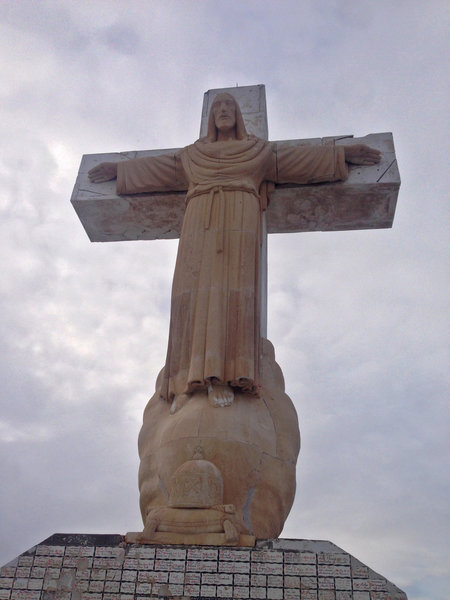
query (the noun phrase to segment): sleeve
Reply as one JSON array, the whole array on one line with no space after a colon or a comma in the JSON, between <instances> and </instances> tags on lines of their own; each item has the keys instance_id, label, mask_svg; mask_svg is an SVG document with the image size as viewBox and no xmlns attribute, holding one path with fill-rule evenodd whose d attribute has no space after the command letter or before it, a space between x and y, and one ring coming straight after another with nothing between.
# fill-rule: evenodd
<instances>
[{"instance_id":1,"label":"sleeve","mask_svg":"<svg viewBox=\"0 0 450 600\"><path fill-rule=\"evenodd\" d=\"M315 146L296 146L280 145L276 144L276 168L275 179L276 183L289 183L306 184L344 180L348 178L348 167L345 161L345 155L344 148L335 145Z\"/></svg>"},{"instance_id":2,"label":"sleeve","mask_svg":"<svg viewBox=\"0 0 450 600\"><path fill-rule=\"evenodd\" d=\"M118 194L132 194L148 192L165 191L180 191L187 190L188 184L180 159L179 153L145 157L119 162L118 165L116 189Z\"/></svg>"}]
</instances>

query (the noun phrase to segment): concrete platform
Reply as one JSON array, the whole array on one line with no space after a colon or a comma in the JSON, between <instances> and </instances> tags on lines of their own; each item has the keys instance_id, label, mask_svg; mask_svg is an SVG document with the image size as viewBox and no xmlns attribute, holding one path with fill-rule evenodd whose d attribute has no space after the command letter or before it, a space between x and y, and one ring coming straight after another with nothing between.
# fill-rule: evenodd
<instances>
[{"instance_id":1,"label":"concrete platform","mask_svg":"<svg viewBox=\"0 0 450 600\"><path fill-rule=\"evenodd\" d=\"M126 543L123 535L55 534L26 551L6 565L0 570L0 600L209 600L256 599L279 600L406 600L406 595L393 584L345 551L328 541L283 539L258 541L255 548L220 548L208 546L183 546L143 545Z\"/></svg>"}]
</instances>

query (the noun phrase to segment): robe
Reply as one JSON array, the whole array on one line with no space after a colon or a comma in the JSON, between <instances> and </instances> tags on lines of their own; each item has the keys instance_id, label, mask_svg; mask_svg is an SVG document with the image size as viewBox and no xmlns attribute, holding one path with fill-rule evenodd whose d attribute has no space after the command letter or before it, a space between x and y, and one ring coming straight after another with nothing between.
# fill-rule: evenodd
<instances>
[{"instance_id":1,"label":"robe","mask_svg":"<svg viewBox=\"0 0 450 600\"><path fill-rule=\"evenodd\" d=\"M126 194L162 191L187 190L185 213L180 238L173 282L168 349L160 395L169 401L179 394L206 388L209 383L227 384L244 392L257 394L260 383L259 363L260 351L260 291L259 270L262 223L262 213L267 205L265 182L304 184L345 180L348 174L343 148L334 146L294 147L267 142L251 135L243 140L211 142L203 138L173 154L140 158L118 163L117 194Z\"/></svg>"}]
</instances>

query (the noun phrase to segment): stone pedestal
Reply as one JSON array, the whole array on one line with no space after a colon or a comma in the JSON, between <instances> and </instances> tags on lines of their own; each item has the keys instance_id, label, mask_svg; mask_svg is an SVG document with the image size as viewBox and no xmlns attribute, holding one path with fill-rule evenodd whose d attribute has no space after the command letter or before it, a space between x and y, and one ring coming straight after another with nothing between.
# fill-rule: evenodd
<instances>
[{"instance_id":1,"label":"stone pedestal","mask_svg":"<svg viewBox=\"0 0 450 600\"><path fill-rule=\"evenodd\" d=\"M285 539L258 541L255 548L222 548L203 546L183 546L143 545L126 543L123 535L55 534L0 568L0 600L207 600L256 599L279 600L406 600L406 595L394 585L349 554L328 541L299 540Z\"/></svg>"},{"instance_id":2,"label":"stone pedestal","mask_svg":"<svg viewBox=\"0 0 450 600\"><path fill-rule=\"evenodd\" d=\"M183 408L171 415L170 403L160 399L160 377L157 382L156 391L146 407L138 443L141 462L139 472L140 506L145 525L152 512L168 505L173 488L173 478L177 470L188 464L196 451L200 450L205 459L215 465L223 480L223 499L208 504L233 505L232 519L240 533L260 539L276 538L281 532L294 500L296 485L296 462L300 447L300 439L296 409L284 390L284 379L280 368L276 361L272 344L264 338L261 342L261 386L258 397L236 392L232 406L214 407L209 404L206 391L195 393ZM194 531L184 514L174 520L175 527L162 529L183 534L206 533L205 518L192 516L198 531ZM184 538L156 539L162 543L185 543ZM201 489L195 478L187 482L187 489ZM199 544L216 545L221 541L203 541ZM199 502L205 499L206 491L197 498ZM194 501L183 506L198 506ZM241 538L240 545L249 545ZM188 538L187 543L199 543ZM166 524L170 520L166 514Z\"/></svg>"}]
</instances>

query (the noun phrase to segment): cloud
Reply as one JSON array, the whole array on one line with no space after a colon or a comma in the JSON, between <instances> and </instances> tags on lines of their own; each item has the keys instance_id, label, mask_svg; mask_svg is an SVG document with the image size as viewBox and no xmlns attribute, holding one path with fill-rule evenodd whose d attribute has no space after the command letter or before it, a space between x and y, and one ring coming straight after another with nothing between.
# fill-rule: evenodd
<instances>
[{"instance_id":1,"label":"cloud","mask_svg":"<svg viewBox=\"0 0 450 600\"><path fill-rule=\"evenodd\" d=\"M197 138L203 92L212 87L266 83L271 139L393 130L402 182L393 230L275 235L269 242L269 334L299 416L303 443L298 469L298 494L283 536L330 539L406 589L411 600L445 598L448 489L445 407L446 399L447 319L444 232L447 186L444 176L449 148L442 125L446 95L444 71L444 20L441 3L399 3L357 4L276 2L210 3L144 2L3 3L0 7L1 101L0 193L2 273L0 281L0 386L1 515L0 560L2 564L55 531L122 533L139 527L136 441L143 409L165 360L175 242L91 244L69 202L81 153L184 146Z\"/></svg>"}]
</instances>

